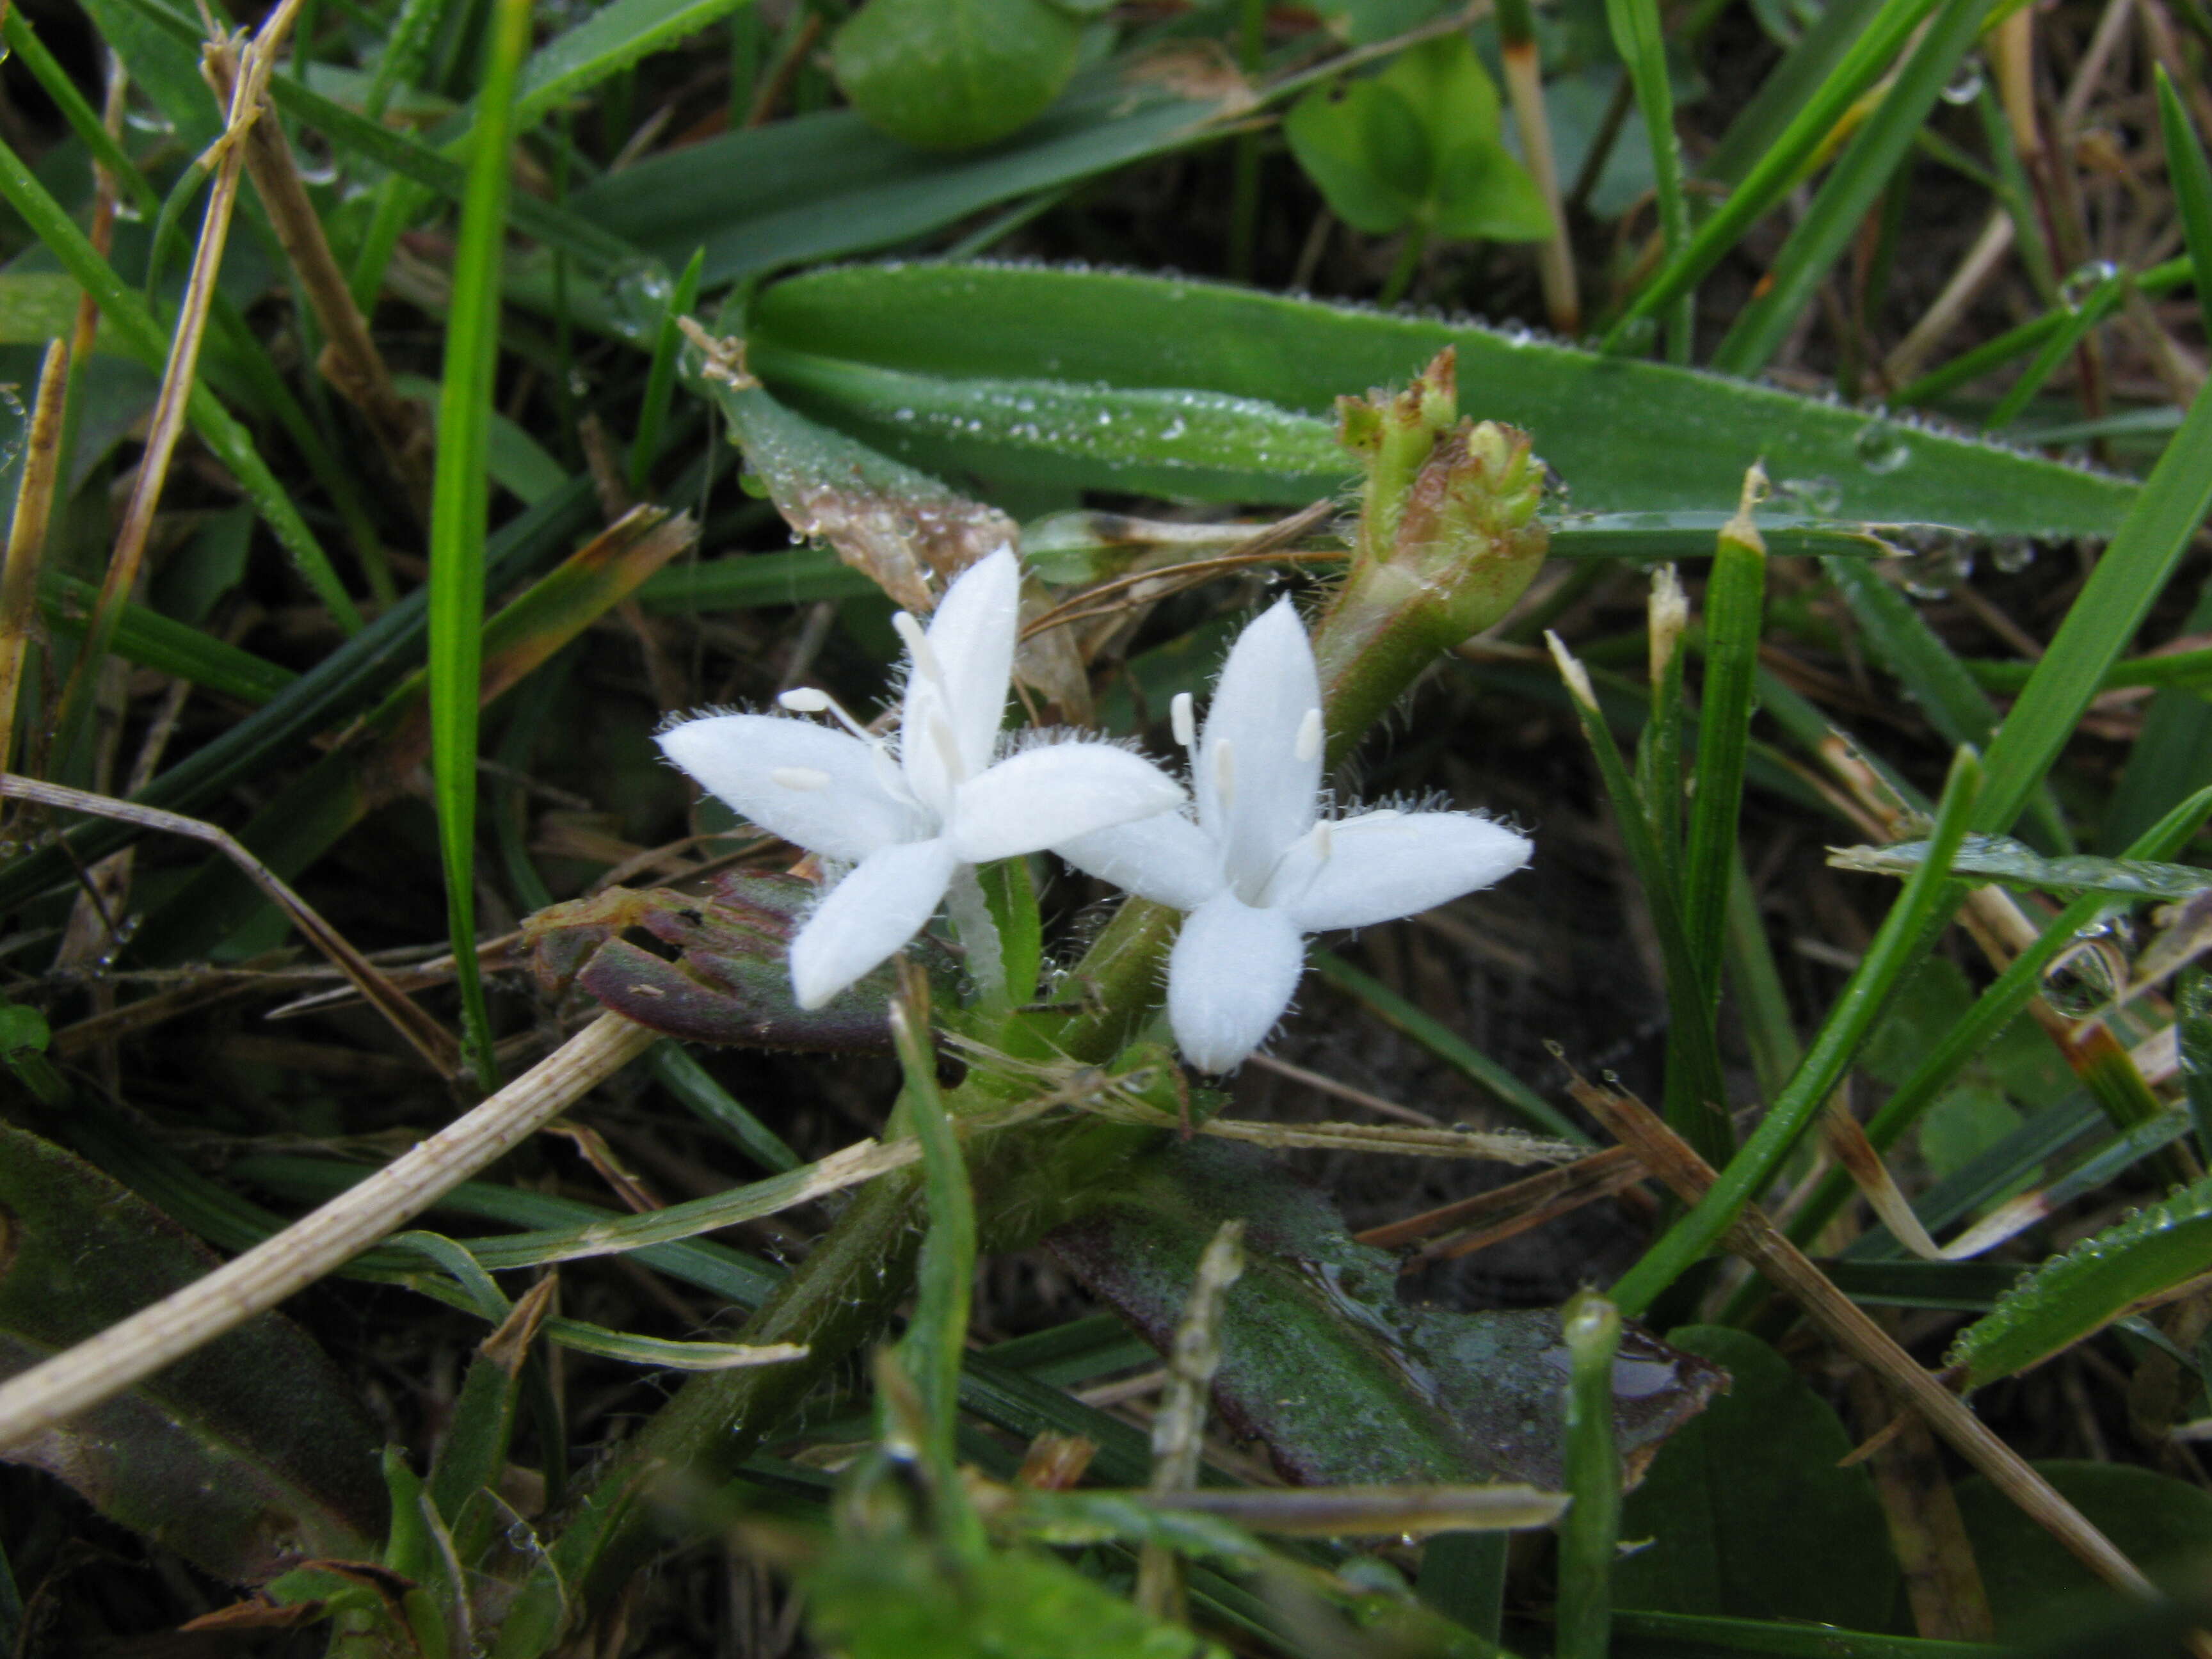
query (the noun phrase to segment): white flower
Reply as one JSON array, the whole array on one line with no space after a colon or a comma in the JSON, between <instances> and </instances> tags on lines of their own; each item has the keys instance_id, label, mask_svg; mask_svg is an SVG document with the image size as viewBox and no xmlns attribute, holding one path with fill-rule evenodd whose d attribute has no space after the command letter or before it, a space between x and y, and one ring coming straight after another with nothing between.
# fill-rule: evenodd
<instances>
[{"instance_id":1,"label":"white flower","mask_svg":"<svg viewBox=\"0 0 2212 1659\"><path fill-rule=\"evenodd\" d=\"M793 940L789 957L793 988L801 1007L816 1009L888 957L927 921L951 886L975 864L1038 852L1060 841L1175 808L1183 790L1142 757L1103 743L1066 742L1029 747L995 761L1018 623L1019 566L1011 548L1002 548L965 571L949 588L926 630L905 612L894 618L909 655L896 754L818 690L785 693L787 709L835 714L846 732L803 719L728 714L687 720L659 734L660 748L679 767L750 821L827 859L855 866L830 892Z\"/></svg>"},{"instance_id":2,"label":"white flower","mask_svg":"<svg viewBox=\"0 0 2212 1659\"><path fill-rule=\"evenodd\" d=\"M1194 732L1189 695L1179 695L1172 709L1176 738L1189 751L1197 818L1176 811L1056 843L1054 850L1073 865L1150 900L1189 912L1170 960L1168 1009L1179 1046L1193 1065L1217 1073L1237 1066L1259 1045L1286 1011L1304 967L1304 936L1326 930L1357 927L1420 912L1498 881L1527 862L1531 843L1493 821L1468 813L1380 810L1332 818L1320 815L1323 732L1315 658L1294 608L1285 599L1245 628L1225 663L1201 732Z\"/></svg>"}]
</instances>

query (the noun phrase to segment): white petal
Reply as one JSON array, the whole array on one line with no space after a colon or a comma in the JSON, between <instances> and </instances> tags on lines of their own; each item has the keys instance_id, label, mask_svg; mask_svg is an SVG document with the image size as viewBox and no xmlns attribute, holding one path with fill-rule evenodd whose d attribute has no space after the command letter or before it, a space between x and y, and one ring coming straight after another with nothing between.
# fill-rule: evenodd
<instances>
[{"instance_id":1,"label":"white petal","mask_svg":"<svg viewBox=\"0 0 2212 1659\"><path fill-rule=\"evenodd\" d=\"M1330 826L1328 855L1322 859L1311 836L1279 869L1272 895L1305 932L1361 927L1418 913L1495 883L1525 865L1533 849L1529 841L1494 822L1472 814L1430 812L1352 818Z\"/></svg>"},{"instance_id":2,"label":"white petal","mask_svg":"<svg viewBox=\"0 0 2212 1659\"><path fill-rule=\"evenodd\" d=\"M1058 743L1032 748L1003 760L959 788L948 831L962 858L978 863L1037 851L1088 833L1174 809L1185 799L1182 788L1143 757L1109 744L1095 743Z\"/></svg>"},{"instance_id":3,"label":"white petal","mask_svg":"<svg viewBox=\"0 0 2212 1659\"><path fill-rule=\"evenodd\" d=\"M930 620L925 634L935 674L918 662L911 665L902 711L901 754L916 795L941 811L953 785L981 773L989 763L1007 699L1018 618L1021 568L1012 548L1004 547L969 568L951 584Z\"/></svg>"},{"instance_id":4,"label":"white petal","mask_svg":"<svg viewBox=\"0 0 2212 1659\"><path fill-rule=\"evenodd\" d=\"M1194 786L1200 805L1200 822L1226 846L1232 878L1252 900L1278 857L1315 822L1322 759L1317 748L1301 757L1299 735L1310 712L1321 704L1317 673L1307 635L1292 604L1285 599L1246 627L1228 656L1205 721L1194 764ZM1223 745L1230 749L1228 801L1222 801Z\"/></svg>"},{"instance_id":5,"label":"white petal","mask_svg":"<svg viewBox=\"0 0 2212 1659\"><path fill-rule=\"evenodd\" d=\"M1224 888L1219 848L1190 818L1180 811L1164 813L1054 844L1052 850L1074 866L1151 901L1186 911L1194 910Z\"/></svg>"},{"instance_id":6,"label":"white petal","mask_svg":"<svg viewBox=\"0 0 2212 1659\"><path fill-rule=\"evenodd\" d=\"M656 740L666 757L743 817L799 846L840 860L857 861L878 848L911 837L921 831L918 814L884 787L889 763L857 738L804 720L741 714L707 717L685 722L660 733ZM823 780L817 787L793 787L815 781Z\"/></svg>"},{"instance_id":7,"label":"white petal","mask_svg":"<svg viewBox=\"0 0 2212 1659\"><path fill-rule=\"evenodd\" d=\"M960 860L948 842L941 838L886 847L867 856L830 892L793 941L788 957L794 990L801 1008L817 1009L890 956L917 933L935 910Z\"/></svg>"},{"instance_id":8,"label":"white petal","mask_svg":"<svg viewBox=\"0 0 2212 1659\"><path fill-rule=\"evenodd\" d=\"M1286 1011L1304 967L1303 938L1288 915L1278 909L1249 907L1225 892L1202 904L1186 921L1171 955L1168 1001L1171 1024L1186 1059L1203 1071L1222 1073L1242 1062L1264 1039Z\"/></svg>"}]
</instances>

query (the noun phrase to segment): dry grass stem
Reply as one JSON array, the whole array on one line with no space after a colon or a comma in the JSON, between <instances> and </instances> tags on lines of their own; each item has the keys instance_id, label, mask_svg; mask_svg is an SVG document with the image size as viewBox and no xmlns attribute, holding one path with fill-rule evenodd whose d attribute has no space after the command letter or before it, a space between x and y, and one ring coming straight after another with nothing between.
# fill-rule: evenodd
<instances>
[{"instance_id":1,"label":"dry grass stem","mask_svg":"<svg viewBox=\"0 0 2212 1659\"><path fill-rule=\"evenodd\" d=\"M15 775L0 774L0 795L106 817L191 838L212 847L231 860L266 896L285 911L301 931L441 1076L450 1079L459 1074L460 1058L458 1042L434 1017L394 988L384 974L245 847L220 828L185 816Z\"/></svg>"},{"instance_id":2,"label":"dry grass stem","mask_svg":"<svg viewBox=\"0 0 2212 1659\"><path fill-rule=\"evenodd\" d=\"M0 773L4 773L10 759L17 704L36 603L36 592L58 476L70 356L64 342L50 343L42 363L23 461L23 469L0 576Z\"/></svg>"},{"instance_id":3,"label":"dry grass stem","mask_svg":"<svg viewBox=\"0 0 2212 1659\"><path fill-rule=\"evenodd\" d=\"M1328 1095L1363 1106L1382 1115L1404 1122L1431 1128L1441 1127L1440 1120L1429 1114L1398 1103L1298 1066L1261 1054L1254 1054L1247 1063Z\"/></svg>"},{"instance_id":4,"label":"dry grass stem","mask_svg":"<svg viewBox=\"0 0 2212 1659\"><path fill-rule=\"evenodd\" d=\"M449 1126L318 1210L182 1291L0 1385L0 1446L11 1446L51 1430L313 1285L433 1204L441 1196L512 1148L658 1041L656 1033L606 1012L552 1054Z\"/></svg>"},{"instance_id":5,"label":"dry grass stem","mask_svg":"<svg viewBox=\"0 0 2212 1659\"><path fill-rule=\"evenodd\" d=\"M1960 1398L1920 1366L1874 1319L1842 1292L1753 1205L1747 1205L1726 1236L1729 1249L1795 1300L1839 1347L1871 1369L1890 1389L1918 1410L1939 1435L2105 1583L2131 1595L2154 1599L2159 1593L2141 1571L2035 1469L1979 1421ZM1624 1091L1596 1088L1571 1073L1570 1092L1687 1204L1696 1205L1717 1179L1713 1169L1641 1101Z\"/></svg>"},{"instance_id":6,"label":"dry grass stem","mask_svg":"<svg viewBox=\"0 0 2212 1659\"><path fill-rule=\"evenodd\" d=\"M422 404L401 396L331 247L279 121L256 119L247 127L242 149L246 166L326 343L316 362L319 371L363 416L386 464L401 483L416 520L427 522L434 452L429 421ZM211 46L205 61L210 83L227 101L234 95L240 65L228 41Z\"/></svg>"}]
</instances>

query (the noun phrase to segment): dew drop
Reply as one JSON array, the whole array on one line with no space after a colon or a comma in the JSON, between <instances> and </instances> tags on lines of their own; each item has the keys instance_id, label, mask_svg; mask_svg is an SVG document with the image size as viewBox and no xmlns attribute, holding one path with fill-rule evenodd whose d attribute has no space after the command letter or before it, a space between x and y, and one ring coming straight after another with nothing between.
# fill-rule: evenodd
<instances>
[{"instance_id":1,"label":"dew drop","mask_svg":"<svg viewBox=\"0 0 2212 1659\"><path fill-rule=\"evenodd\" d=\"M2033 543L2026 538L1999 538L1990 543L1990 561L1995 569L2006 575L2019 574L2034 563L2037 550Z\"/></svg>"},{"instance_id":2,"label":"dew drop","mask_svg":"<svg viewBox=\"0 0 2212 1659\"><path fill-rule=\"evenodd\" d=\"M2069 311L2078 311L2106 284L2115 279L2119 274L2118 266L2110 260L2093 260L2078 266L2063 279L2058 291L2059 302Z\"/></svg>"},{"instance_id":3,"label":"dew drop","mask_svg":"<svg viewBox=\"0 0 2212 1659\"><path fill-rule=\"evenodd\" d=\"M1881 477L1894 473L1908 464L1911 458L1911 447L1903 430L1889 421L1876 418L1862 429L1853 447L1862 465L1868 471Z\"/></svg>"},{"instance_id":4,"label":"dew drop","mask_svg":"<svg viewBox=\"0 0 2212 1659\"><path fill-rule=\"evenodd\" d=\"M1983 65L1978 57L1969 57L1962 64L1952 81L1942 88L1941 95L1945 102L1956 106L1962 106L1974 101L1980 94L1984 82Z\"/></svg>"},{"instance_id":5,"label":"dew drop","mask_svg":"<svg viewBox=\"0 0 2212 1659\"><path fill-rule=\"evenodd\" d=\"M1836 515L1842 507L1843 492L1837 482L1830 477L1821 476L1810 478L1783 480L1775 489L1778 501L1796 505L1808 514L1825 517Z\"/></svg>"}]
</instances>

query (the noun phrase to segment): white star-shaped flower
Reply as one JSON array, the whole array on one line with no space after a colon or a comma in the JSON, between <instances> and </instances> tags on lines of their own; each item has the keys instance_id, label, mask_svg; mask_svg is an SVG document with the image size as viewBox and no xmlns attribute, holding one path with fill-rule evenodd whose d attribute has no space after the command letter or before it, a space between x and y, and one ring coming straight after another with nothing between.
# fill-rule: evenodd
<instances>
[{"instance_id":1,"label":"white star-shaped flower","mask_svg":"<svg viewBox=\"0 0 2212 1659\"><path fill-rule=\"evenodd\" d=\"M1178 1044L1193 1065L1216 1073L1237 1066L1259 1046L1287 1009L1304 968L1305 935L1328 930L1357 927L1418 913L1494 883L1523 866L1533 849L1528 840L1492 820L1469 813L1379 810L1334 817L1322 816L1322 720L1316 659L1294 608L1286 599L1244 629L1224 664L1201 732L1194 731L1188 694L1177 696L1173 710L1176 738L1190 752L1196 819L1179 810L1055 843L1054 850L1072 864L1144 897L1189 913L1170 958L1168 1008Z\"/></svg>"},{"instance_id":2,"label":"white star-shaped flower","mask_svg":"<svg viewBox=\"0 0 2212 1659\"><path fill-rule=\"evenodd\" d=\"M896 745L871 734L818 690L785 693L787 709L834 714L847 729L777 715L720 714L688 720L659 733L658 742L671 760L746 819L828 860L852 866L794 938L789 956L793 989L802 1008L817 1008L891 955L929 920L953 882L974 865L1035 853L1062 841L1175 808L1184 791L1141 757L1101 742L1052 742L997 757L1018 621L1020 569L1012 548L1002 548L964 571L948 589L926 629L903 611L894 619L909 654Z\"/></svg>"}]
</instances>

